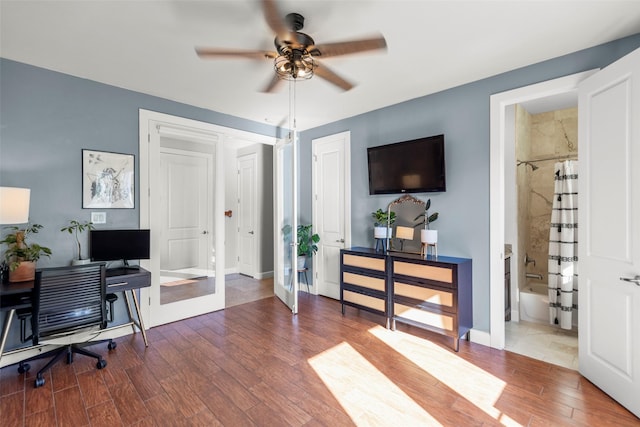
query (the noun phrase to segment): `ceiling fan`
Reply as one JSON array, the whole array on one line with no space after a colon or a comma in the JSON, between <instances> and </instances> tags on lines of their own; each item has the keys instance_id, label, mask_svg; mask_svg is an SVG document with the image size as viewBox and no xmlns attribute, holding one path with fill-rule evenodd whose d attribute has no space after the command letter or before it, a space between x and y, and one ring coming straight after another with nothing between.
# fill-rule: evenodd
<instances>
[{"instance_id":1,"label":"ceiling fan","mask_svg":"<svg viewBox=\"0 0 640 427\"><path fill-rule=\"evenodd\" d=\"M238 50L198 47L195 50L199 57L204 58L230 57L237 58L262 59L270 59L274 61L275 75L262 92L272 92L282 80L306 79L311 78L314 74L322 78L346 91L350 90L354 85L337 74L318 60L360 52L373 50L386 49L386 40L381 36L371 38L324 44L318 44L307 34L300 32L304 25L304 17L297 13L291 13L282 18L278 10L275 0L262 0L263 13L267 24L275 34L274 43L277 51L245 50Z\"/></svg>"}]
</instances>

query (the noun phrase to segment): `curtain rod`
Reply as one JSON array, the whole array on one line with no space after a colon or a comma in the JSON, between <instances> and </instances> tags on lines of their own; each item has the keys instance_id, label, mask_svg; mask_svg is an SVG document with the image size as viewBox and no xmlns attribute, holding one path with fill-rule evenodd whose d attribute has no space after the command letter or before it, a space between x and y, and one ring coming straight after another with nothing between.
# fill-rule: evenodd
<instances>
[{"instance_id":1,"label":"curtain rod","mask_svg":"<svg viewBox=\"0 0 640 427\"><path fill-rule=\"evenodd\" d=\"M565 156L560 156L543 158L531 160L517 160L517 162L524 163L531 163L543 161L556 160L578 160L578 157L575 155L563 155Z\"/></svg>"}]
</instances>

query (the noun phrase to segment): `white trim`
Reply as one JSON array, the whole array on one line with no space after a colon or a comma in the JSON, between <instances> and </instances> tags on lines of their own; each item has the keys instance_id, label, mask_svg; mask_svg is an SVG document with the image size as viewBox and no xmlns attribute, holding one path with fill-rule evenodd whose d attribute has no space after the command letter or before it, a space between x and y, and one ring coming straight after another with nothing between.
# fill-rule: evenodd
<instances>
[{"instance_id":1,"label":"white trim","mask_svg":"<svg viewBox=\"0 0 640 427\"><path fill-rule=\"evenodd\" d=\"M486 346L491 346L491 334L485 331L481 331L476 329L471 329L470 332L470 341L474 343L480 344Z\"/></svg>"},{"instance_id":2,"label":"white trim","mask_svg":"<svg viewBox=\"0 0 640 427\"><path fill-rule=\"evenodd\" d=\"M254 278L258 280L260 280L274 277L274 271L272 270L273 271L260 272L256 274Z\"/></svg>"},{"instance_id":3,"label":"white trim","mask_svg":"<svg viewBox=\"0 0 640 427\"><path fill-rule=\"evenodd\" d=\"M505 128L506 108L515 104L577 90L578 83L598 70L591 70L528 86L492 95L490 101L490 243L490 346L499 349L503 349L505 344L504 309L504 255L505 233Z\"/></svg>"}]
</instances>

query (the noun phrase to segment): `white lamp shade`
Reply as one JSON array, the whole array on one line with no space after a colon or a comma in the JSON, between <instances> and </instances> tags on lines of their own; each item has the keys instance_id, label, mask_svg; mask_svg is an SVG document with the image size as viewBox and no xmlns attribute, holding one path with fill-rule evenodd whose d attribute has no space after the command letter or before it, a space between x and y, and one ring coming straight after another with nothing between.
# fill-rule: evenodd
<instances>
[{"instance_id":1,"label":"white lamp shade","mask_svg":"<svg viewBox=\"0 0 640 427\"><path fill-rule=\"evenodd\" d=\"M400 226L399 225L396 229L396 238L408 240L412 240L414 235L414 229L410 227Z\"/></svg>"},{"instance_id":2,"label":"white lamp shade","mask_svg":"<svg viewBox=\"0 0 640 427\"><path fill-rule=\"evenodd\" d=\"M424 229L422 230L421 231L421 241L422 243L433 244L437 244L438 234L437 230Z\"/></svg>"},{"instance_id":3,"label":"white lamp shade","mask_svg":"<svg viewBox=\"0 0 640 427\"><path fill-rule=\"evenodd\" d=\"M0 187L0 224L21 224L28 223L30 198L30 189L10 187Z\"/></svg>"}]
</instances>

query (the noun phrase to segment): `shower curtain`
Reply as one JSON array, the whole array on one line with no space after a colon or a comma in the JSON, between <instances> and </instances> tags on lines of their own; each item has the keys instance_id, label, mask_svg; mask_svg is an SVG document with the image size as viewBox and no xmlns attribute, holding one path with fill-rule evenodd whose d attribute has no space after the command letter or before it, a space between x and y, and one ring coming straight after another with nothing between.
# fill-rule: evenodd
<instances>
[{"instance_id":1,"label":"shower curtain","mask_svg":"<svg viewBox=\"0 0 640 427\"><path fill-rule=\"evenodd\" d=\"M550 229L548 268L549 316L550 324L559 324L562 329L572 329L572 312L577 308L578 275L577 264L578 260L577 247L578 222L577 185L577 161L566 160L555 164L555 184Z\"/></svg>"}]
</instances>

